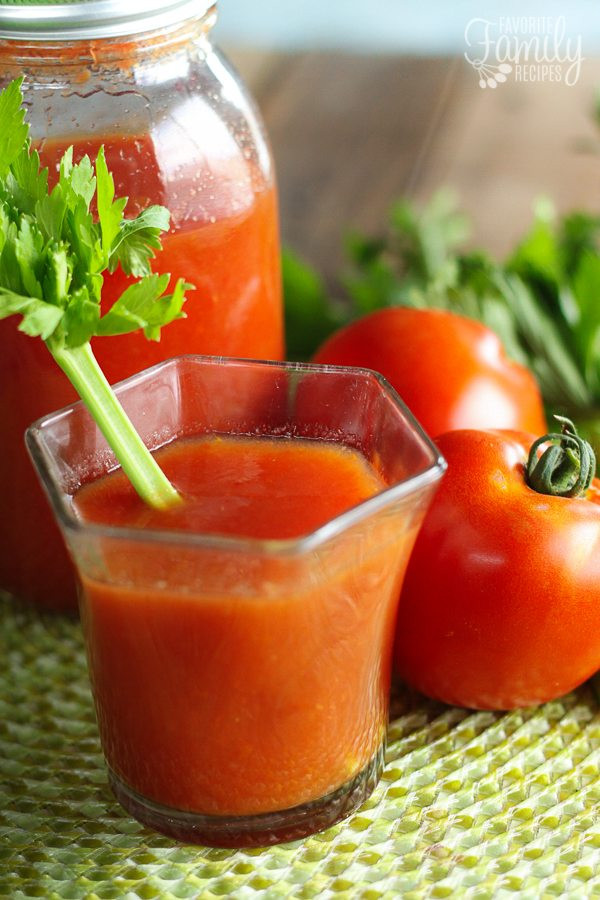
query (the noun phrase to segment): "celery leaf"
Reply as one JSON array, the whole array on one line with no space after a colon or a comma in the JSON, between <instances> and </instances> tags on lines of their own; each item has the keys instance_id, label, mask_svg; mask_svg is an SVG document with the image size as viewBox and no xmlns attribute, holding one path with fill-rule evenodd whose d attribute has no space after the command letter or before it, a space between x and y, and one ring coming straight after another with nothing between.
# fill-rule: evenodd
<instances>
[{"instance_id":1,"label":"celery leaf","mask_svg":"<svg viewBox=\"0 0 600 900\"><path fill-rule=\"evenodd\" d=\"M172 295L164 295L169 281L169 276L152 274L128 287L99 322L96 333L102 335L125 334L142 328L148 339L159 340L161 327L182 316L182 308L185 297L183 292L191 287L179 279Z\"/></svg>"},{"instance_id":2,"label":"celery leaf","mask_svg":"<svg viewBox=\"0 0 600 900\"><path fill-rule=\"evenodd\" d=\"M151 260L161 247L160 234L169 228L169 212L161 206L151 206L130 220L124 217L127 198L115 198L115 184L101 147L94 165L87 155L75 163L72 146L64 154L59 164L58 181L49 191L48 170L40 167L39 155L31 146L22 106L21 82L15 81L0 94L0 317L21 314L20 329L28 334L52 340L52 352L80 347L96 335L120 334L142 329L148 339L159 340L161 328L181 315L186 290L192 287L179 280L172 294L166 294L170 275L151 275ZM129 287L110 309L100 312L104 274L120 266L126 274L145 278Z\"/></svg>"},{"instance_id":3,"label":"celery leaf","mask_svg":"<svg viewBox=\"0 0 600 900\"><path fill-rule=\"evenodd\" d=\"M0 94L0 121L3 125L0 129L0 178L4 178L28 140L29 127L25 121L25 111L21 104L23 100L21 91L22 79L17 79L9 84Z\"/></svg>"},{"instance_id":4,"label":"celery leaf","mask_svg":"<svg viewBox=\"0 0 600 900\"><path fill-rule=\"evenodd\" d=\"M125 220L121 223L120 232L113 244L109 263L110 271L114 271L118 263L126 274L141 277L150 273L150 261L154 255L154 250L161 249L160 232L168 230L170 217L168 210L160 206L151 206L141 212L134 220Z\"/></svg>"},{"instance_id":5,"label":"celery leaf","mask_svg":"<svg viewBox=\"0 0 600 900\"><path fill-rule=\"evenodd\" d=\"M38 299L19 295L0 287L0 320L19 313L23 317L18 329L32 337L40 337L45 341L54 333L63 316L63 311L59 308Z\"/></svg>"}]
</instances>

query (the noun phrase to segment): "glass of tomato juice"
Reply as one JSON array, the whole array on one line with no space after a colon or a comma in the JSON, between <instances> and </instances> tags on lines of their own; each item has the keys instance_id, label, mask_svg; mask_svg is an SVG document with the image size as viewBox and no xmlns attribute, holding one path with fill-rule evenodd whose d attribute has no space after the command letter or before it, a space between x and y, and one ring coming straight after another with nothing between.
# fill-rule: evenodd
<instances>
[{"instance_id":1,"label":"glass of tomato juice","mask_svg":"<svg viewBox=\"0 0 600 900\"><path fill-rule=\"evenodd\" d=\"M381 772L387 722L391 650L400 584L415 536L445 465L437 450L384 379L369 370L188 356L168 360L121 383L116 391L132 421L185 501L166 513L145 508L117 467L114 456L80 402L40 420L27 431L27 444L79 574L81 611L100 735L112 787L122 805L141 821L179 839L220 846L261 845L298 838L330 825L352 811L370 794Z\"/></svg>"}]
</instances>

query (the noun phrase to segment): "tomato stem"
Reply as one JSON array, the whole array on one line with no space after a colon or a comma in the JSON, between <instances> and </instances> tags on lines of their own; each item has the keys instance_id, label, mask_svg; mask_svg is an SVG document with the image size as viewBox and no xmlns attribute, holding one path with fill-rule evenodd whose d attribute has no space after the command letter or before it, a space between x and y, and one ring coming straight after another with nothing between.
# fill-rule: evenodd
<instances>
[{"instance_id":1,"label":"tomato stem","mask_svg":"<svg viewBox=\"0 0 600 900\"><path fill-rule=\"evenodd\" d=\"M570 498L582 496L586 493L594 477L596 469L596 459L592 446L585 440L579 436L573 422L568 418L556 415L554 417L561 425L561 433L549 433L536 440L530 450L525 472L526 481L531 488L539 493ZM539 457L538 449L545 444L550 444Z\"/></svg>"}]
</instances>

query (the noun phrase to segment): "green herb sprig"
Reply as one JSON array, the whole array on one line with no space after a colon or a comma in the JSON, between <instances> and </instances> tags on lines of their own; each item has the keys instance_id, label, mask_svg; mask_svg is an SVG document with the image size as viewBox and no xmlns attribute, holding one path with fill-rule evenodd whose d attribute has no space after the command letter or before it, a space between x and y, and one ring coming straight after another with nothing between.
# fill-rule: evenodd
<instances>
[{"instance_id":1,"label":"green herb sprig","mask_svg":"<svg viewBox=\"0 0 600 900\"><path fill-rule=\"evenodd\" d=\"M393 206L385 233L377 238L353 234L346 241L347 266L341 276L339 296L332 300L317 273L288 250L284 257L284 283L287 321L294 331L288 331L290 356L307 358L333 329L375 309L391 306L449 309L483 322L498 334L510 356L530 368L537 377L548 409L558 409L575 420L583 434L600 447L600 333L600 217L577 211L558 219L549 200L538 201L532 226L505 262L497 262L484 250L463 250L470 229L451 192L441 191L421 210L405 200Z\"/></svg>"},{"instance_id":2,"label":"green herb sprig","mask_svg":"<svg viewBox=\"0 0 600 900\"><path fill-rule=\"evenodd\" d=\"M140 496L151 506L164 507L178 500L178 495L145 446L114 395L89 346L91 337L124 334L141 329L149 340L159 340L162 327L182 316L186 290L192 287L179 278L172 293L165 294L171 276L151 274L150 262L161 245L160 234L169 228L169 212L161 206L150 206L133 219L123 218L127 198L115 198L114 180L108 169L102 147L93 165L87 156L74 165L72 147L62 156L56 184L49 190L47 169L41 167L38 153L32 147L24 110L21 80L16 80L0 93L0 318L21 315L19 329L29 336L41 338L80 395ZM103 315L100 306L104 272L114 272L118 266L127 274L137 278Z\"/></svg>"}]
</instances>

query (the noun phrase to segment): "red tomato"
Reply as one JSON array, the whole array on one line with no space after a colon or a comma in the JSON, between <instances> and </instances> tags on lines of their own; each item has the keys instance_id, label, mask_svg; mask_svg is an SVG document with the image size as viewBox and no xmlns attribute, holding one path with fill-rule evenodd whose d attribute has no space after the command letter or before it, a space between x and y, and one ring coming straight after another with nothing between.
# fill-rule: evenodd
<instances>
[{"instance_id":1,"label":"red tomato","mask_svg":"<svg viewBox=\"0 0 600 900\"><path fill-rule=\"evenodd\" d=\"M509 428L540 434L547 429L540 392L532 374L522 366L508 359L497 336L481 323L447 311L403 308L388 308L365 316L340 330L327 340L314 357L316 362L371 368L383 374L390 382L427 432L433 435L460 428Z\"/></svg>"},{"instance_id":2,"label":"red tomato","mask_svg":"<svg viewBox=\"0 0 600 900\"><path fill-rule=\"evenodd\" d=\"M434 498L410 560L400 602L395 653L396 668L401 677L428 696L461 706L504 709L538 703L560 696L585 680L600 667L600 483L596 478L581 499L536 493L525 481L524 469L533 437L507 432L465 430L444 434L437 442L449 468Z\"/></svg>"}]
</instances>

